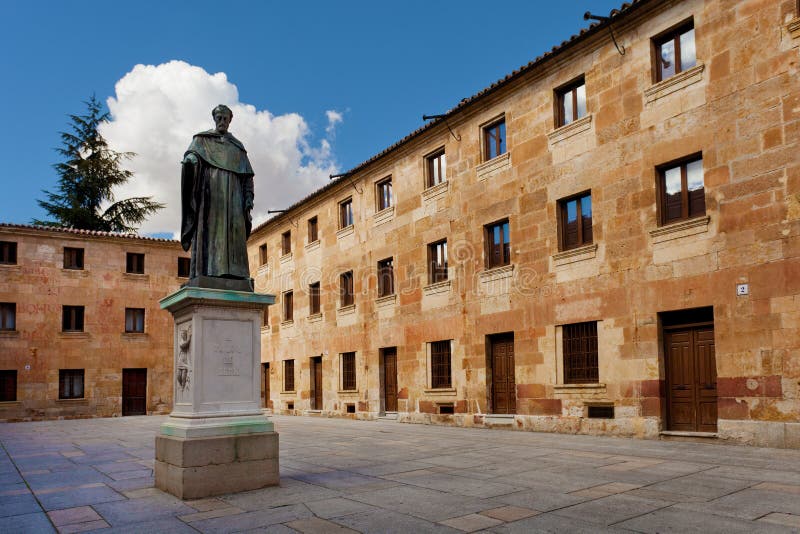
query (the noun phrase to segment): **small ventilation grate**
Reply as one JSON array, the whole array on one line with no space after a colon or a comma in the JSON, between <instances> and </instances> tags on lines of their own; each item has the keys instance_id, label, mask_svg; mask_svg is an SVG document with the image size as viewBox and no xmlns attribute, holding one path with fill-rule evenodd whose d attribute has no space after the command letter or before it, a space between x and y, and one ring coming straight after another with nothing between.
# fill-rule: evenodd
<instances>
[{"instance_id":1,"label":"small ventilation grate","mask_svg":"<svg viewBox=\"0 0 800 534\"><path fill-rule=\"evenodd\" d=\"M614 412L614 405L588 405L588 418L595 418L612 419L615 417Z\"/></svg>"},{"instance_id":2,"label":"small ventilation grate","mask_svg":"<svg viewBox=\"0 0 800 534\"><path fill-rule=\"evenodd\" d=\"M355 404L346 404L346 413L352 413L352 414L356 413Z\"/></svg>"},{"instance_id":3,"label":"small ventilation grate","mask_svg":"<svg viewBox=\"0 0 800 534\"><path fill-rule=\"evenodd\" d=\"M440 404L442 405L438 405L439 414L454 414L454 405L452 404Z\"/></svg>"}]
</instances>

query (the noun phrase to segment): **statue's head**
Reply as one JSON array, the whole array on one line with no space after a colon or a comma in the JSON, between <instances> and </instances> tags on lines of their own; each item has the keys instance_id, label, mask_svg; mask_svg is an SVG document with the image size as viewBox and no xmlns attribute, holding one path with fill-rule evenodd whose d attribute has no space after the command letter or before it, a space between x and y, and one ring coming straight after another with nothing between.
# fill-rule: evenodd
<instances>
[{"instance_id":1,"label":"statue's head","mask_svg":"<svg viewBox=\"0 0 800 534\"><path fill-rule=\"evenodd\" d=\"M212 116L215 122L217 132L225 134L232 120L233 114L232 110L224 104L220 104L212 110Z\"/></svg>"}]
</instances>

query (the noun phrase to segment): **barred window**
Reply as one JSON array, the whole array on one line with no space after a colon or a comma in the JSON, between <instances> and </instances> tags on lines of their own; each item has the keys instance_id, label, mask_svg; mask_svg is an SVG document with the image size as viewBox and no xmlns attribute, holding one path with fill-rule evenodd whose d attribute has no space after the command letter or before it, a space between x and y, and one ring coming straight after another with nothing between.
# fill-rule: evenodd
<instances>
[{"instance_id":1,"label":"barred window","mask_svg":"<svg viewBox=\"0 0 800 534\"><path fill-rule=\"evenodd\" d=\"M431 370L431 389L452 388L451 371L451 344L450 340L430 342L431 360L430 364Z\"/></svg>"},{"instance_id":2,"label":"barred window","mask_svg":"<svg viewBox=\"0 0 800 534\"><path fill-rule=\"evenodd\" d=\"M355 352L341 353L342 377L342 390L349 391L356 390L356 371Z\"/></svg>"},{"instance_id":3,"label":"barred window","mask_svg":"<svg viewBox=\"0 0 800 534\"><path fill-rule=\"evenodd\" d=\"M284 360L284 391L294 391L295 389L294 362L293 358L289 360Z\"/></svg>"},{"instance_id":4,"label":"barred window","mask_svg":"<svg viewBox=\"0 0 800 534\"><path fill-rule=\"evenodd\" d=\"M142 253L126 253L126 272L133 274L144 274L144 265L145 255Z\"/></svg>"},{"instance_id":5,"label":"barred window","mask_svg":"<svg viewBox=\"0 0 800 534\"><path fill-rule=\"evenodd\" d=\"M59 399L78 399L84 397L84 369L61 369L59 372Z\"/></svg>"},{"instance_id":6,"label":"barred window","mask_svg":"<svg viewBox=\"0 0 800 534\"><path fill-rule=\"evenodd\" d=\"M142 308L126 308L125 313L125 333L144 333L144 326L145 310Z\"/></svg>"},{"instance_id":7,"label":"barred window","mask_svg":"<svg viewBox=\"0 0 800 534\"><path fill-rule=\"evenodd\" d=\"M17 370L0 370L0 402L12 402L17 400Z\"/></svg>"},{"instance_id":8,"label":"barred window","mask_svg":"<svg viewBox=\"0 0 800 534\"><path fill-rule=\"evenodd\" d=\"M393 262L393 258L389 258L378 262L378 297L388 296L394 294L394 285Z\"/></svg>"},{"instance_id":9,"label":"barred window","mask_svg":"<svg viewBox=\"0 0 800 534\"><path fill-rule=\"evenodd\" d=\"M597 321L564 325L562 329L564 368L564 383L568 384L585 383L597 383L599 379L598 362Z\"/></svg>"},{"instance_id":10,"label":"barred window","mask_svg":"<svg viewBox=\"0 0 800 534\"><path fill-rule=\"evenodd\" d=\"M80 248L64 247L63 254L63 269L69 269L80 270L84 269L84 249Z\"/></svg>"}]
</instances>

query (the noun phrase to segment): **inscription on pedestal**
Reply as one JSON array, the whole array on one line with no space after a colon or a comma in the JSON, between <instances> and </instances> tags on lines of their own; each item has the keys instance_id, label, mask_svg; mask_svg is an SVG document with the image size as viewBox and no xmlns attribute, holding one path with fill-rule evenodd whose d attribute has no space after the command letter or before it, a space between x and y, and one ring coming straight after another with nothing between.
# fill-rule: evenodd
<instances>
[{"instance_id":1,"label":"inscription on pedestal","mask_svg":"<svg viewBox=\"0 0 800 534\"><path fill-rule=\"evenodd\" d=\"M219 319L205 319L203 323L204 354L203 359L205 372L202 377L203 387L203 402L223 402L228 403L248 400L254 395L253 360L253 326L251 322Z\"/></svg>"},{"instance_id":2,"label":"inscription on pedestal","mask_svg":"<svg viewBox=\"0 0 800 534\"><path fill-rule=\"evenodd\" d=\"M240 360L242 355L234 343L232 339L225 339L214 347L214 355L220 359L222 366L217 368L217 376L240 376L240 369L236 365Z\"/></svg>"}]
</instances>

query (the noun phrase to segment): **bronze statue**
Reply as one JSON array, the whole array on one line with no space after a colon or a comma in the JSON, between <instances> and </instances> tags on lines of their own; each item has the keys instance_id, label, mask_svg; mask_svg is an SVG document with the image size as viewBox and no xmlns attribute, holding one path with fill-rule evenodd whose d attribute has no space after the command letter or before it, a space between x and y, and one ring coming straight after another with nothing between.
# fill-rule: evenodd
<instances>
[{"instance_id":1,"label":"bronze statue","mask_svg":"<svg viewBox=\"0 0 800 534\"><path fill-rule=\"evenodd\" d=\"M249 271L246 242L252 228L253 188L253 171L243 144L227 131L234 113L227 106L219 105L211 112L217 128L196 134L185 154L182 164L182 202L181 243L184 250L191 248L190 279L186 285L231 290L254 291Z\"/></svg>"}]
</instances>

